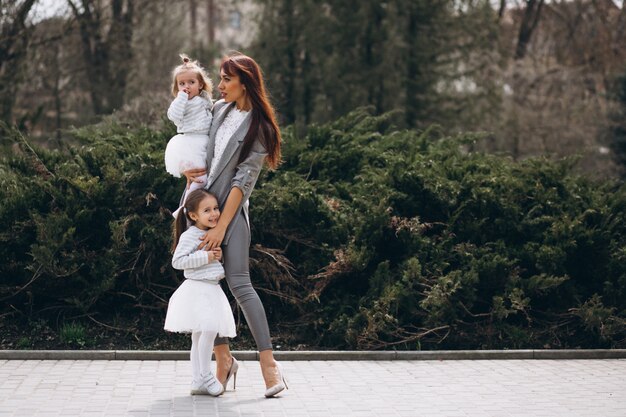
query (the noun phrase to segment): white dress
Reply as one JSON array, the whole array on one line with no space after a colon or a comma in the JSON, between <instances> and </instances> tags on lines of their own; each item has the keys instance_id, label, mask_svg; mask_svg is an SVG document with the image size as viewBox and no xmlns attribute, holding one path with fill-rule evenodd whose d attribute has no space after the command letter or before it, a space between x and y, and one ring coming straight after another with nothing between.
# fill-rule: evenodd
<instances>
[{"instance_id":1,"label":"white dress","mask_svg":"<svg viewBox=\"0 0 626 417\"><path fill-rule=\"evenodd\" d=\"M173 257L172 264L176 269L184 269L186 279L173 294L170 298L164 327L166 331L189 333L196 331L214 331L223 337L236 337L235 323L230 304L219 283L224 276L224 269L219 261L208 262L207 251L197 250L199 239L206 231L192 226L181 235Z\"/></svg>"},{"instance_id":2,"label":"white dress","mask_svg":"<svg viewBox=\"0 0 626 417\"><path fill-rule=\"evenodd\" d=\"M171 332L191 333L197 331L215 331L222 337L235 337L236 333L234 320L231 308L225 294L218 283L188 279L186 279L179 287L170 298L165 322L164 329Z\"/></svg>"},{"instance_id":3,"label":"white dress","mask_svg":"<svg viewBox=\"0 0 626 417\"><path fill-rule=\"evenodd\" d=\"M165 161L166 171L175 177L180 178L183 172L195 168L206 168L206 151L209 139L208 135L196 134L178 134L171 138L167 145L165 153Z\"/></svg>"},{"instance_id":4,"label":"white dress","mask_svg":"<svg viewBox=\"0 0 626 417\"><path fill-rule=\"evenodd\" d=\"M189 100L187 93L179 92L176 98L172 101L167 113L168 117L177 127L178 134L171 138L167 145L165 152L165 164L167 172L176 177L181 177L182 172L194 168L206 168L207 147L209 139L208 135L212 120L211 107L212 103L206 94L196 96Z\"/></svg>"}]
</instances>

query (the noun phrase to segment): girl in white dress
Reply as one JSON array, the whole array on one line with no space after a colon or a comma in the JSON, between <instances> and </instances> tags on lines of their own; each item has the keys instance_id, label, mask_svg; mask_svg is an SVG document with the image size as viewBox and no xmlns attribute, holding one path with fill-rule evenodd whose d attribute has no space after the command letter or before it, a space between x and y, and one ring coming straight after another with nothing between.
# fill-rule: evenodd
<instances>
[{"instance_id":1,"label":"girl in white dress","mask_svg":"<svg viewBox=\"0 0 626 417\"><path fill-rule=\"evenodd\" d=\"M168 118L176 125L178 134L171 138L167 145L165 152L165 164L167 172L176 177L180 178L183 172L194 168L206 168L206 152L209 139L208 135L212 120L212 101L210 96L213 86L205 71L196 61L192 61L185 55L181 55L183 63L175 68L172 74L173 80L172 93L175 97L168 109L167 114ZM197 182L188 183L189 191L206 187L207 176L199 177ZM178 213L178 208L173 214L176 219Z\"/></svg>"},{"instance_id":2,"label":"girl in white dress","mask_svg":"<svg viewBox=\"0 0 626 417\"><path fill-rule=\"evenodd\" d=\"M224 387L214 376L210 368L212 352L216 336L225 337L232 337L236 335L234 319L229 303L219 283L225 275L220 259L222 254L219 247L212 250L197 250L200 239L208 230L216 226L220 213L217 198L203 188L190 192L176 220L174 232L174 253L171 265L177 269L184 269L185 280L170 298L164 327L166 331L191 333L192 343L190 355L192 374L191 394L205 394L217 396L224 392Z\"/></svg>"}]
</instances>

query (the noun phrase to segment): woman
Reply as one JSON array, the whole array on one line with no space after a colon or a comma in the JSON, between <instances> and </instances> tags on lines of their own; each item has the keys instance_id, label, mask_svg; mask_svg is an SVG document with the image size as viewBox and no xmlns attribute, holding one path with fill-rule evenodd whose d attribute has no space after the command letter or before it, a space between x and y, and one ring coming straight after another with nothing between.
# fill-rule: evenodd
<instances>
[{"instance_id":1,"label":"woman","mask_svg":"<svg viewBox=\"0 0 626 417\"><path fill-rule=\"evenodd\" d=\"M222 246L224 265L228 285L243 313L260 352L260 363L266 386L265 397L272 397L286 388L281 368L274 358L266 315L262 304L250 281L249 262L250 230L248 212L248 199L255 185L264 161L273 169L279 165L281 136L272 107L269 103L259 65L251 58L239 53L233 53L222 60L220 71L220 82L218 86L222 99L213 106L213 121L209 134L209 142L207 151L208 190L217 196L222 213L217 225L206 233L199 247L209 250ZM218 380L226 385L231 376L236 375L238 364L231 354L227 339L217 338L214 347ZM189 184L207 173L205 169L194 169L184 172Z\"/></svg>"}]
</instances>

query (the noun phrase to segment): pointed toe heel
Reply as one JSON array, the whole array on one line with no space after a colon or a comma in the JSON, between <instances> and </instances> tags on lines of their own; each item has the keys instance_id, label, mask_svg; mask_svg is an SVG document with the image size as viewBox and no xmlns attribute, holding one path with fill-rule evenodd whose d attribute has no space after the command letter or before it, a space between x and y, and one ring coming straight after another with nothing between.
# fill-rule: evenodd
<instances>
[{"instance_id":1,"label":"pointed toe heel","mask_svg":"<svg viewBox=\"0 0 626 417\"><path fill-rule=\"evenodd\" d=\"M232 363L228 372L226 380L224 384L224 389L226 389L229 381L233 376L233 390L236 390L236 384L237 374L239 367L238 361L233 357L232 359L233 359Z\"/></svg>"},{"instance_id":2,"label":"pointed toe heel","mask_svg":"<svg viewBox=\"0 0 626 417\"><path fill-rule=\"evenodd\" d=\"M266 398L271 398L288 388L284 374L282 366L280 363L276 362L277 366L279 383L278 383L271 387L266 390L265 395Z\"/></svg>"}]
</instances>

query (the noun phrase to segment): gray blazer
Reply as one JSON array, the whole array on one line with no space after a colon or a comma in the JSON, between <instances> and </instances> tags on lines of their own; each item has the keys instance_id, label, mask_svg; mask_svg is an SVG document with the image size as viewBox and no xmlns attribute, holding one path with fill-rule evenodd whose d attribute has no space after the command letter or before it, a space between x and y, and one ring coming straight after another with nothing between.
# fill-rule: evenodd
<instances>
[{"instance_id":1,"label":"gray blazer","mask_svg":"<svg viewBox=\"0 0 626 417\"><path fill-rule=\"evenodd\" d=\"M253 190L267 155L266 151L260 140L255 141L247 158L238 164L239 157L245 136L251 124L251 112L249 112L233 135L230 139L218 164L212 182L206 186L207 190L216 195L219 205L223 207L232 188L237 187L242 191L243 197L234 217L228 227L222 243L227 245L235 225L242 217L238 215L242 211L249 230L248 200ZM211 168L211 164L214 153L216 132L226 116L234 107L235 103L227 103L223 100L219 100L213 107L213 119L209 134L209 139L207 153L207 175Z\"/></svg>"}]
</instances>

